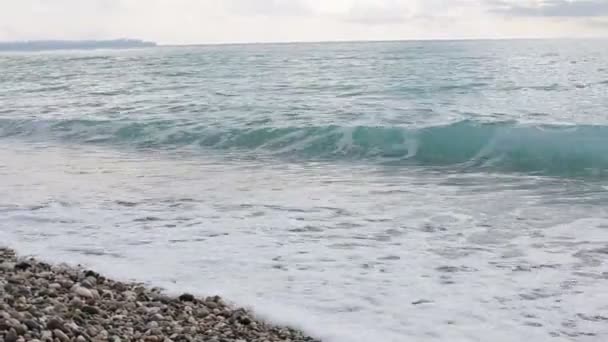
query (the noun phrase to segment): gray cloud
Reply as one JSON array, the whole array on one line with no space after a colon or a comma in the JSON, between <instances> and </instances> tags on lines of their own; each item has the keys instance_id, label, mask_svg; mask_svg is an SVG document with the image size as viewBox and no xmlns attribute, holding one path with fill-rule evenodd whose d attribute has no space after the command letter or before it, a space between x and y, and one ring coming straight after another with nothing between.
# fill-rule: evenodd
<instances>
[{"instance_id":1,"label":"gray cloud","mask_svg":"<svg viewBox=\"0 0 608 342\"><path fill-rule=\"evenodd\" d=\"M523 5L515 4L511 1L499 0L487 0L491 8L491 12L508 16L523 17L590 17L599 17L608 15L608 0L543 0L540 4L534 5Z\"/></svg>"}]
</instances>

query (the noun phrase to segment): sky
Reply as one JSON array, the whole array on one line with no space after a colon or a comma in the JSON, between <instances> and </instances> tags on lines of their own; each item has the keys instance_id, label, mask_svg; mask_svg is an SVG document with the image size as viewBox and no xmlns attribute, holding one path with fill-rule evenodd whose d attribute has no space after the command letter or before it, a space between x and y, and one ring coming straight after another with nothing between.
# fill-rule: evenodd
<instances>
[{"instance_id":1,"label":"sky","mask_svg":"<svg viewBox=\"0 0 608 342\"><path fill-rule=\"evenodd\" d=\"M167 44L316 41L355 40L512 38L573 37L608 37L608 0L0 0L0 41L51 39L109 39L125 37L149 40Z\"/></svg>"}]
</instances>

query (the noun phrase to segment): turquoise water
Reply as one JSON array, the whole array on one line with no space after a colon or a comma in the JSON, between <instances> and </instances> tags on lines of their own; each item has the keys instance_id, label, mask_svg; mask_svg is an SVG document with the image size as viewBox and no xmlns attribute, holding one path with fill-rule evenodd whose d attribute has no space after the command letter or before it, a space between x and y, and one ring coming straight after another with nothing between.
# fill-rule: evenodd
<instances>
[{"instance_id":1,"label":"turquoise water","mask_svg":"<svg viewBox=\"0 0 608 342\"><path fill-rule=\"evenodd\" d=\"M140 122L117 120L27 120L0 119L0 136L51 140L79 144L97 144L132 149L190 150L201 149L239 153L246 157L275 157L279 160L329 160L400 165L446 166L456 171L483 171L514 172L569 177L604 178L608 171L608 126L578 125L574 126L536 125L519 125L513 122L485 123L462 121L447 125L418 128L371 126L327 126L234 128L230 129L210 128L194 122L182 122L169 120Z\"/></svg>"},{"instance_id":2,"label":"turquoise water","mask_svg":"<svg viewBox=\"0 0 608 342\"><path fill-rule=\"evenodd\" d=\"M608 209L608 51L601 40L534 40L293 44L174 47L118 51L107 50L0 54L0 186L0 240L25 252L60 261L88 263L113 276L149 281L177 292L221 293L273 319L297 325L329 341L511 341L532 338L541 341L599 341L607 336L608 299L605 294Z\"/></svg>"}]
</instances>

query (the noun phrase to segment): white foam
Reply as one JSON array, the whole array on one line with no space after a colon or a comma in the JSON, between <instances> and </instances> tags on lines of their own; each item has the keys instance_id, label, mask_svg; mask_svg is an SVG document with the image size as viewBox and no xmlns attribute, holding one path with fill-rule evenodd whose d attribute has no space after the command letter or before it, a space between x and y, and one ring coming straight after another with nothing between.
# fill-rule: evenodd
<instances>
[{"instance_id":1,"label":"white foam","mask_svg":"<svg viewBox=\"0 0 608 342\"><path fill-rule=\"evenodd\" d=\"M161 286L174 293L187 292L203 295L219 294L241 305L250 305L262 317L296 326L329 342L372 341L461 341L570 340L569 334L592 333L603 337L608 331L604 324L580 318L602 314L606 309L602 275L608 272L601 249L608 245L608 213L601 201L577 203L575 198L561 204L553 200L580 190L575 182L559 182L549 179L486 175L444 175L423 169L357 168L319 163L309 167L224 160L216 156L177 159L154 155L132 155L101 150L91 151L49 147L43 150L20 145L1 149L0 160L8 161L1 174L5 195L0 205L0 240L24 254L33 254L55 262L81 263L117 279L135 279ZM119 201L133 202L128 207Z\"/></svg>"}]
</instances>

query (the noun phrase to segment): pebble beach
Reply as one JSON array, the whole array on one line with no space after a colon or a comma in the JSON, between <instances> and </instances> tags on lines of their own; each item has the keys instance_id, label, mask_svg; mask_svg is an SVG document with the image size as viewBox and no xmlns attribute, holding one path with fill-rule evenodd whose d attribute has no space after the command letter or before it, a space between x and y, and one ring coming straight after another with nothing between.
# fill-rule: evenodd
<instances>
[{"instance_id":1,"label":"pebble beach","mask_svg":"<svg viewBox=\"0 0 608 342\"><path fill-rule=\"evenodd\" d=\"M65 265L53 265L31 258L19 258L12 249L0 248L0 342L35 341L51 342L120 341L134 341L157 342L164 341L271 342L286 341L299 342L318 341L292 328L275 326L256 318L249 310L231 306L218 296L199 298L187 293L175 297L164 294L162 290L135 283L126 283L109 279L93 271Z\"/></svg>"}]
</instances>

